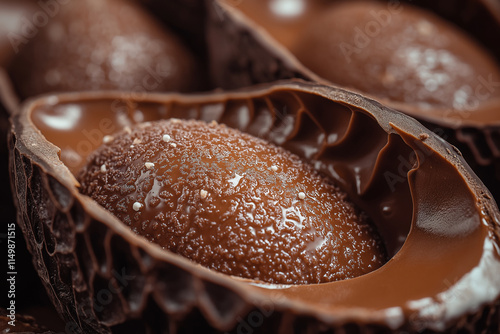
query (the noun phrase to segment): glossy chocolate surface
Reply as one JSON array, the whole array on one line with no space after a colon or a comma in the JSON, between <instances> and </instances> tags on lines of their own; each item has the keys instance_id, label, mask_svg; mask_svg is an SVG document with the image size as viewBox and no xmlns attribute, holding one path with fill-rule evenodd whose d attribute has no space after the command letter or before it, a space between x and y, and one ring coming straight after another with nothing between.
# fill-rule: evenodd
<instances>
[{"instance_id":1,"label":"glossy chocolate surface","mask_svg":"<svg viewBox=\"0 0 500 334\"><path fill-rule=\"evenodd\" d=\"M160 24L142 8L132 2L116 0L105 1L97 0L82 0L57 4L58 11L48 20L46 12L47 23L36 28L36 34L25 41L25 45L8 68L18 94L23 98L49 92L114 89L140 92L151 91L190 91L198 89L197 66L194 57L175 35Z\"/></svg>"},{"instance_id":2,"label":"glossy chocolate surface","mask_svg":"<svg viewBox=\"0 0 500 334\"><path fill-rule=\"evenodd\" d=\"M424 109L439 108L452 108L458 110L477 108L477 86L486 80L500 83L500 67L487 51L463 31L431 12L409 5L391 6L387 4L370 1L358 1L334 4L312 20L303 25L303 30L289 47L293 54L310 70L337 85L358 90L382 98L410 104L415 104ZM488 99L500 99L500 88L490 95Z\"/></svg>"},{"instance_id":3,"label":"glossy chocolate surface","mask_svg":"<svg viewBox=\"0 0 500 334\"><path fill-rule=\"evenodd\" d=\"M356 277L377 269L386 262L385 247L364 214L360 213L341 190L299 158L283 149L224 125L194 121L176 120L141 124L106 139L104 144L89 157L89 161L78 175L82 193L91 197L139 234L167 249L212 269L231 275L273 283L290 284L308 284L329 282Z\"/></svg>"},{"instance_id":4,"label":"glossy chocolate surface","mask_svg":"<svg viewBox=\"0 0 500 334\"><path fill-rule=\"evenodd\" d=\"M100 286L112 278L110 269L120 264L115 260L126 253L137 282L134 293L119 294L128 305L141 305L131 314L129 307L116 304L113 313L95 313L103 323L92 322L93 314L77 311L81 324L92 324L93 328L117 328L133 314L147 316L150 305L144 302L151 295L165 313L174 314L198 304L211 327L224 331L238 328L238 320L260 305L271 303L275 315L265 319L262 327L289 332L299 323L316 333L322 328L340 328L345 331L354 322L359 330L378 328L414 332L426 329L442 332L448 330L469 330L475 326L492 333L498 328L498 311L500 258L498 249L499 221L498 209L488 192L452 147L408 117L385 108L373 101L345 91L312 84L292 83L234 93L183 97L178 95L152 95L139 101L115 93L71 94L46 97L26 106L15 119L12 173L17 170L18 205L29 221L22 229L42 244L49 243L52 256L40 247L36 255L52 267L61 261L58 254L71 244L76 253L90 254L77 261L69 260L64 264L79 273L73 280L45 277L60 291L79 289L75 299L53 293L56 305L77 303L95 295L92 286L80 280L95 282ZM358 278L316 285L280 285L259 283L223 275L191 263L140 238L92 200L79 194L74 176L90 152L100 145L104 136L135 122L138 116L144 121L175 117L214 120L274 143L296 154L336 181L357 205L372 218L388 247L392 259L379 269ZM42 223L27 211L26 200L38 187L29 180L35 177L44 179L41 186L56 202L39 202L41 212L50 212L56 207L70 217L69 230L64 240L58 234L39 236L37 226ZM165 279L182 291L182 295L165 294ZM174 276L156 276L155 272L166 264ZM102 234L103 248L91 240ZM69 110L82 117L79 123L69 116ZM169 318L170 326L178 326L178 320ZM485 316L475 317L480 308ZM224 306L218 302L225 295ZM68 139L68 130L75 134Z\"/></svg>"}]
</instances>

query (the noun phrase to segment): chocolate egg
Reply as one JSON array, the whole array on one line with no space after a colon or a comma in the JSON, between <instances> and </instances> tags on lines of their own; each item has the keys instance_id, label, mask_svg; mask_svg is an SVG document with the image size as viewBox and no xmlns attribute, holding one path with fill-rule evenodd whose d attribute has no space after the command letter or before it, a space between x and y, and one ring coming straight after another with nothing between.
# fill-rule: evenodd
<instances>
[{"instance_id":1,"label":"chocolate egg","mask_svg":"<svg viewBox=\"0 0 500 334\"><path fill-rule=\"evenodd\" d=\"M481 46L459 29L431 12L404 4L391 10L387 4L370 1L356 1L334 4L308 24L290 48L293 54L310 70L337 85L358 90L382 98L410 104L415 104L422 108L445 107L463 110L477 103L474 88L487 79L500 83L500 67L486 49ZM489 99L500 98L500 89L489 95Z\"/></svg>"},{"instance_id":2,"label":"chocolate egg","mask_svg":"<svg viewBox=\"0 0 500 334\"><path fill-rule=\"evenodd\" d=\"M88 163L78 175L82 193L91 197L139 234L167 249L223 273L272 283L291 284L321 283L356 277L379 268L385 261L385 251L379 237L367 221L347 199L347 195L295 155L262 140L221 125L192 121L171 120L138 125L134 128L115 137L106 137L107 142L92 155Z\"/></svg>"},{"instance_id":3,"label":"chocolate egg","mask_svg":"<svg viewBox=\"0 0 500 334\"><path fill-rule=\"evenodd\" d=\"M173 329L183 332L241 332L250 328L255 333L293 333L299 329L307 333L344 332L475 332L494 333L498 328L500 292L500 257L497 237L500 230L500 213L489 192L452 147L413 119L354 93L316 84L292 82L244 90L238 92L198 95L146 95L139 100L116 93L78 93L48 96L29 102L13 119L14 126L10 138L10 169L21 226L33 252L37 269L56 307L66 320L78 324L84 332L110 333L166 332ZM137 123L137 114L143 123L174 118L198 119L209 123L215 121L266 141L296 155L337 184L357 207L370 217L386 245L390 260L377 270L355 278L319 284L276 284L246 279L218 272L195 263L139 236L103 206L79 192L76 176L92 150L111 139L107 135ZM207 189L206 198L199 190L197 201L213 197L218 189ZM85 111L78 123L68 110ZM182 143L170 135L178 149ZM143 162L145 175L152 172Z\"/></svg>"},{"instance_id":4,"label":"chocolate egg","mask_svg":"<svg viewBox=\"0 0 500 334\"><path fill-rule=\"evenodd\" d=\"M46 20L45 24L37 26L33 23L36 34L31 38L22 41L25 45L8 68L18 94L24 98L44 93L58 91L99 90L114 89L140 92L149 91L192 91L201 86L194 57L175 35L158 23L140 7L128 1L113 0L109 1L91 0L83 0L54 5L52 16L44 12Z\"/></svg>"}]
</instances>

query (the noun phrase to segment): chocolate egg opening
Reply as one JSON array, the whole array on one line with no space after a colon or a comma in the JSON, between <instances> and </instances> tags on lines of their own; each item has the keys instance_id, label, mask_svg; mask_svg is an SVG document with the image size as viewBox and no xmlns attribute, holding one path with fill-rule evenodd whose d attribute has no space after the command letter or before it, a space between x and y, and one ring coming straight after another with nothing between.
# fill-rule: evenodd
<instances>
[{"instance_id":1,"label":"chocolate egg opening","mask_svg":"<svg viewBox=\"0 0 500 334\"><path fill-rule=\"evenodd\" d=\"M498 250L499 212L488 192L452 147L441 140L412 119L356 94L322 85L295 82L278 84L232 93L183 96L177 95L148 95L140 100L110 92L53 95L30 102L21 113L13 117L14 128L10 137L10 170L17 195L15 199L22 216L20 224L33 251L38 271L60 313L69 321L76 321L84 330L102 333L127 331L148 332L153 322L159 332L181 327L186 332L215 331L237 331L242 319L253 316L264 305L273 307L274 313L263 320L256 333L293 332L295 328L306 328L312 334L332 330L352 331L354 324L359 331L454 332L480 328L491 331L498 327L499 277L491 274L500 270L500 257ZM299 284L285 285L256 282L221 274L167 251L139 236L95 201L79 192L75 176L93 151L117 131L137 123L138 113L145 122L174 118L213 120L270 142L297 155L336 182L356 205L370 217L385 243L390 260L377 270L355 278L320 284ZM109 285L114 288L110 303L103 306L98 299ZM81 122L70 121L69 108L81 115Z\"/></svg>"},{"instance_id":2,"label":"chocolate egg opening","mask_svg":"<svg viewBox=\"0 0 500 334\"><path fill-rule=\"evenodd\" d=\"M137 125L115 136L106 136L104 145L91 155L88 163L78 175L82 193L90 196L139 234L167 249L217 271L245 278L280 284L303 284L322 283L357 277L379 268L386 260L385 249L374 227L338 187L295 155L257 138L219 124L196 121L170 120Z\"/></svg>"}]
</instances>

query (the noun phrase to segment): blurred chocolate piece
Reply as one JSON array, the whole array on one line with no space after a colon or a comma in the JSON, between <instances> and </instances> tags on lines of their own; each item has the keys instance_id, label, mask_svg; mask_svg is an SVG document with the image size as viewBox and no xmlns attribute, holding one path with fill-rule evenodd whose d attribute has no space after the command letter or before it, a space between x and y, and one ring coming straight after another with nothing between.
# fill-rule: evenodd
<instances>
[{"instance_id":1,"label":"blurred chocolate piece","mask_svg":"<svg viewBox=\"0 0 500 334\"><path fill-rule=\"evenodd\" d=\"M167 249L212 269L231 275L273 283L288 284L306 284L321 283L357 277L379 268L386 260L385 251L380 238L364 216L359 213L341 190L295 155L255 137L221 125L192 121L173 120L140 124L128 132L106 137L105 144L92 154L88 163L78 175L82 193L91 197L139 234Z\"/></svg>"},{"instance_id":2,"label":"blurred chocolate piece","mask_svg":"<svg viewBox=\"0 0 500 334\"><path fill-rule=\"evenodd\" d=\"M36 36L30 39L10 66L9 71L19 95L23 98L54 91L105 90L115 89L140 92L149 91L192 91L199 87L196 62L193 56L177 37L166 30L141 8L128 1L112 0L108 1L94 0L83 0L57 4L57 10L52 17L48 18L46 24L38 28Z\"/></svg>"},{"instance_id":3,"label":"blurred chocolate piece","mask_svg":"<svg viewBox=\"0 0 500 334\"><path fill-rule=\"evenodd\" d=\"M476 87L486 80L500 83L500 67L488 52L458 28L432 13L409 5L401 5L391 9L387 4L371 1L356 1L335 4L309 22L291 45L290 50L306 67L334 84L364 92L380 98L417 105L423 108L452 108L458 110L468 109L477 102ZM500 88L489 95L489 99L500 99Z\"/></svg>"},{"instance_id":4,"label":"blurred chocolate piece","mask_svg":"<svg viewBox=\"0 0 500 334\"><path fill-rule=\"evenodd\" d=\"M33 23L33 16L37 11L37 7L34 0L15 0L17 1L2 0L0 3L0 68L8 65L17 53L18 54L28 39L34 36L36 28Z\"/></svg>"},{"instance_id":5,"label":"blurred chocolate piece","mask_svg":"<svg viewBox=\"0 0 500 334\"><path fill-rule=\"evenodd\" d=\"M259 326L249 326L254 333L292 333L298 330L313 334L333 331L367 333L456 333L471 332L496 333L499 325L500 295L500 262L498 238L500 227L500 213L489 192L452 147L413 119L354 93L317 84L296 82L270 85L231 93L196 95L148 95L135 99L116 93L102 92L53 95L31 101L13 119L14 127L10 137L11 157L10 169L16 192L16 204L22 217L21 227L34 252L37 269L57 309L67 322L78 323L83 332L118 333L169 332L200 333L237 332L259 317ZM222 124L260 138L291 152L312 165L346 192L352 202L370 217L386 245L390 260L378 269L356 278L320 284L288 285L263 283L219 273L162 248L135 233L110 212L79 191L75 176L93 151L117 131L135 124L171 118L195 119ZM208 189L207 198L218 189Z\"/></svg>"}]
</instances>

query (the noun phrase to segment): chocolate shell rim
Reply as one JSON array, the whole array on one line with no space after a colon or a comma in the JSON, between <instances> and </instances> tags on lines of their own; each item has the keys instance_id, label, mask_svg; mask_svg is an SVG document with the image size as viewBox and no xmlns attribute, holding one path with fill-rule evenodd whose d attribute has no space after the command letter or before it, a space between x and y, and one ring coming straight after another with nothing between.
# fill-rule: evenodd
<instances>
[{"instance_id":1,"label":"chocolate shell rim","mask_svg":"<svg viewBox=\"0 0 500 334\"><path fill-rule=\"evenodd\" d=\"M235 291L251 305L257 300L264 302L269 297L244 280L235 279L203 267L172 253L168 252L138 236L111 214L88 197L81 195L76 188L77 181L58 156L59 148L46 140L38 129L36 129L30 117L31 110L41 105L81 99L82 95L88 100L107 98L124 100L125 92L102 92L68 93L57 95L48 95L30 100L23 104L22 111L13 116L13 133L17 132L17 139L15 146L20 152L42 168L45 172L61 182L82 205L92 218L102 221L114 232L148 252L152 257L160 261L166 261L187 271L200 279L223 285L230 290ZM386 133L396 133L395 127L417 138L424 133L428 134L426 145L431 146L442 158L449 156L447 150L451 147L422 126L416 121L405 115L388 109L376 102L341 89L302 82L268 85L246 89L239 92L193 95L167 94L148 94L140 101L186 101L190 103L218 101L231 98L247 98L249 91L258 96L285 89L301 91L339 102L347 102L354 107L364 110L373 117ZM361 309L355 310L348 310L334 314L324 311L320 308L311 308L290 300L276 302L277 308L286 310L293 309L327 323L336 323L360 318L378 323L386 323L385 313L365 312ZM488 227L492 231L499 226L500 218L496 204L488 196L488 192L479 179L474 175L461 157L456 155L454 162L447 158L457 169L463 179L478 200L477 206L490 213L494 225ZM29 148L37 145L37 153Z\"/></svg>"},{"instance_id":2,"label":"chocolate shell rim","mask_svg":"<svg viewBox=\"0 0 500 334\"><path fill-rule=\"evenodd\" d=\"M403 112L415 118L453 129L472 127L480 129L493 128L500 127L500 118L495 121L488 121L471 119L463 114L482 110L493 107L500 109L500 98L493 99L482 101L478 108L469 110L465 109L461 110L450 108L431 107L428 109L423 109L415 105L407 103L395 101L390 99L376 96L356 89L352 87L346 87L333 83L308 69L304 64L264 28L247 16L235 6L229 5L227 0L215 0L212 5L215 6L220 6L220 9L209 8L215 11L219 11L230 16L233 21L240 29L244 29L251 32L258 42L265 47L268 52L282 61L293 70L304 75L307 79L322 85L330 86L340 89L348 90L372 100L378 101L384 105ZM497 10L491 9L495 7L494 1L484 0L479 2L489 9L500 25L500 5L497 5ZM458 116L447 117L449 114Z\"/></svg>"}]
</instances>

